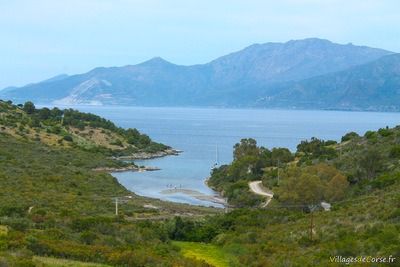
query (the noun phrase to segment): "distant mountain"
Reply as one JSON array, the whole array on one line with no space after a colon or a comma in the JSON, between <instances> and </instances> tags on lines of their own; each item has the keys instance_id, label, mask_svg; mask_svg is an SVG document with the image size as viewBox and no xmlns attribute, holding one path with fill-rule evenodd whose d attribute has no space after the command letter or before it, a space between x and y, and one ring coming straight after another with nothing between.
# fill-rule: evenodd
<instances>
[{"instance_id":1,"label":"distant mountain","mask_svg":"<svg viewBox=\"0 0 400 267\"><path fill-rule=\"evenodd\" d=\"M381 58L373 62L351 68L344 71L324 75L296 82L285 83L274 86L274 89L269 91L268 95L262 96L262 91L258 97L256 105L262 107L280 107L330 109L366 110L395 111L400 111L400 54L393 54Z\"/></svg>"},{"instance_id":2,"label":"distant mountain","mask_svg":"<svg viewBox=\"0 0 400 267\"><path fill-rule=\"evenodd\" d=\"M360 46L336 44L326 40L312 38L281 43L269 43L252 45L242 50L222 57L204 65L183 66L170 63L161 58L154 58L141 64L107 68L96 68L84 74L57 77L46 81L0 92L0 98L21 102L32 100L38 103L73 104L96 104L158 106L209 106L232 107L250 107L254 106L265 107L278 106L267 99L286 99L290 97L290 87L298 82L315 77L342 71L374 61L394 53L384 50ZM297 106L295 98L287 102L287 106L281 101L279 107L287 107ZM325 101L316 96L315 100L318 105ZM282 92L277 92L277 88L281 88ZM306 107L315 107L313 103Z\"/></svg>"},{"instance_id":3,"label":"distant mountain","mask_svg":"<svg viewBox=\"0 0 400 267\"><path fill-rule=\"evenodd\" d=\"M311 38L309 39L291 41L284 43L276 43L256 44L248 47L243 50L220 58L210 63L217 80L224 79L228 77L235 77L236 80L249 79L268 82L277 82L295 80L300 80L319 75L342 70L371 61L392 53L384 50L371 48L363 46L355 46L351 44L343 45L333 43L327 40Z\"/></svg>"},{"instance_id":4,"label":"distant mountain","mask_svg":"<svg viewBox=\"0 0 400 267\"><path fill-rule=\"evenodd\" d=\"M58 75L57 75L53 77L43 81L40 83L50 82L59 81L64 79L68 77L70 77L66 74L60 74Z\"/></svg>"}]
</instances>

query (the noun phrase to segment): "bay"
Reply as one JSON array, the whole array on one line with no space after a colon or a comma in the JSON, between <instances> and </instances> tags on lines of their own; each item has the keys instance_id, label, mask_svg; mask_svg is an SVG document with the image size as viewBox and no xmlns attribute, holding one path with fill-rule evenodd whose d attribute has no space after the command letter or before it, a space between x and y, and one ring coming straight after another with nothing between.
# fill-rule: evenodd
<instances>
[{"instance_id":1,"label":"bay","mask_svg":"<svg viewBox=\"0 0 400 267\"><path fill-rule=\"evenodd\" d=\"M213 191L205 185L204 180L209 177L211 168L216 160L216 148L218 148L218 160L220 164L229 163L232 159L232 146L243 138L255 138L259 144L269 148L276 147L286 147L294 151L299 141L315 137L340 141L341 136L352 130L362 135L368 130L375 130L387 126L392 127L400 123L400 113L354 112L337 111L291 110L224 109L202 108L163 108L104 106L80 106L75 108L85 112L90 112L111 120L119 126L127 128L136 128L142 132L147 134L154 140L184 151L178 156L171 156L155 159L135 161L138 165L160 167L161 171L147 172L126 172L113 174L123 186L139 195L170 201L209 206L222 206L206 200L197 198L178 190L170 195L162 192L172 188L193 190L205 195L216 195Z\"/></svg>"}]
</instances>

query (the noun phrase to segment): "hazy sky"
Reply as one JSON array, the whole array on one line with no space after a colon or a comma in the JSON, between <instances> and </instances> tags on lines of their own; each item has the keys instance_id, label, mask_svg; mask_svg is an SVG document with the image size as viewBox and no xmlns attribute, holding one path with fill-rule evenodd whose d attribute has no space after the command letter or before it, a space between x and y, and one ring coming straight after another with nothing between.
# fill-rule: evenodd
<instances>
[{"instance_id":1,"label":"hazy sky","mask_svg":"<svg viewBox=\"0 0 400 267\"><path fill-rule=\"evenodd\" d=\"M207 62L217 57L243 48L251 44L274 41L279 42L310 37L324 38L339 43L350 43L378 47L400 52L400 2L395 0L233 0L58 0L0 0L0 88L12 85L21 85L42 80L61 73L73 74L85 72L97 66L117 66L139 63L155 56L160 56L174 63L187 65Z\"/></svg>"}]
</instances>

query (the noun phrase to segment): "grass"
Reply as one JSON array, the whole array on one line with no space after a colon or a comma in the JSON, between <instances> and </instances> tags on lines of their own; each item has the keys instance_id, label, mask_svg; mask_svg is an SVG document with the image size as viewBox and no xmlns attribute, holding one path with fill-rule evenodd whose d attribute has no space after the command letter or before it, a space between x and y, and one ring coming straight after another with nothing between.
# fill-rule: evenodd
<instances>
[{"instance_id":1,"label":"grass","mask_svg":"<svg viewBox=\"0 0 400 267\"><path fill-rule=\"evenodd\" d=\"M90 263L78 261L62 259L47 257L42 257L34 256L33 260L35 264L41 264L38 266L51 267L108 267L111 265L107 265L95 263Z\"/></svg>"},{"instance_id":2,"label":"grass","mask_svg":"<svg viewBox=\"0 0 400 267\"><path fill-rule=\"evenodd\" d=\"M198 260L202 260L211 265L217 267L227 267L235 260L233 256L229 254L224 251L219 247L211 244L192 242L175 241L172 243L181 248L181 252L185 257L189 258L193 258Z\"/></svg>"},{"instance_id":3,"label":"grass","mask_svg":"<svg viewBox=\"0 0 400 267\"><path fill-rule=\"evenodd\" d=\"M0 225L0 236L4 236L8 234L8 228L6 226Z\"/></svg>"}]
</instances>

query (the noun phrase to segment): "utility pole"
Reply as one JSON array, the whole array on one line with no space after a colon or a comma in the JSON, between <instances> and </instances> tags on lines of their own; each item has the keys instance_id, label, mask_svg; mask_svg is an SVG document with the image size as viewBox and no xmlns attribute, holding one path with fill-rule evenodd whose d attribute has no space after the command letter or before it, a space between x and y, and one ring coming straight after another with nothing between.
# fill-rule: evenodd
<instances>
[{"instance_id":1,"label":"utility pole","mask_svg":"<svg viewBox=\"0 0 400 267\"><path fill-rule=\"evenodd\" d=\"M277 183L278 187L280 183L280 172L279 171L280 161L278 158L277 171Z\"/></svg>"},{"instance_id":2,"label":"utility pole","mask_svg":"<svg viewBox=\"0 0 400 267\"><path fill-rule=\"evenodd\" d=\"M115 200L115 215L118 216L118 197L116 197Z\"/></svg>"},{"instance_id":3,"label":"utility pole","mask_svg":"<svg viewBox=\"0 0 400 267\"><path fill-rule=\"evenodd\" d=\"M313 229L314 225L313 218L313 210L311 210L311 214L310 225L310 240L313 241Z\"/></svg>"},{"instance_id":4,"label":"utility pole","mask_svg":"<svg viewBox=\"0 0 400 267\"><path fill-rule=\"evenodd\" d=\"M313 241L313 237L314 225L314 218L313 213L317 206L318 205L311 204L313 205L309 205L310 213L310 240Z\"/></svg>"},{"instance_id":5,"label":"utility pole","mask_svg":"<svg viewBox=\"0 0 400 267\"><path fill-rule=\"evenodd\" d=\"M127 195L129 196L113 197L112 200L114 201L115 205L115 215L118 216L119 212L119 204L121 204L125 203L133 198L131 197L133 196Z\"/></svg>"}]
</instances>

